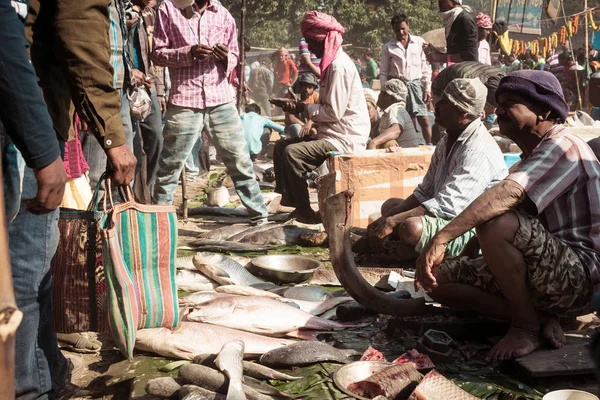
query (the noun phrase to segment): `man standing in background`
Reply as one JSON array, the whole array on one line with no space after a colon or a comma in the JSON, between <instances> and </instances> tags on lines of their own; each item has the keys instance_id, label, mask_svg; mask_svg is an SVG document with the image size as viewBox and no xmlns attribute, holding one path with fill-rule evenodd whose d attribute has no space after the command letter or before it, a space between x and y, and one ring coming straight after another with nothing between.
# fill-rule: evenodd
<instances>
[{"instance_id":1,"label":"man standing in background","mask_svg":"<svg viewBox=\"0 0 600 400\"><path fill-rule=\"evenodd\" d=\"M136 194L141 202L142 200L139 192L143 192L144 203L151 203L150 196L153 190L158 170L159 158L163 146L162 127L162 119L166 113L166 107L164 77L164 69L153 64L151 58L156 17L156 2L152 0L133 0L134 19L137 21L130 30L129 34L132 56L133 76L144 80L136 84L146 86L150 92L152 103L150 114L143 120L139 121L139 131L135 138L135 147L138 160L139 180L146 178L144 182L136 182L136 188L141 188ZM134 120L134 125L138 122Z\"/></svg>"},{"instance_id":2,"label":"man standing in background","mask_svg":"<svg viewBox=\"0 0 600 400\"><path fill-rule=\"evenodd\" d=\"M169 68L171 80L171 92L163 134L164 142L153 199L156 204L172 204L175 190L184 164L204 129L225 165L239 197L248 210L252 224L265 224L268 215L260 189L255 177L241 121L234 101L235 95L227 79L239 63L239 54L235 22L229 11L212 0L178 0L174 2L166 1L160 4L154 39L156 44L152 59L157 65Z\"/></svg>"},{"instance_id":3,"label":"man standing in background","mask_svg":"<svg viewBox=\"0 0 600 400\"><path fill-rule=\"evenodd\" d=\"M261 63L255 68L251 69L250 76L248 83L248 86L251 92L251 97L259 106L263 115L270 117L271 115L271 105L268 101L272 94L274 82L274 75L270 68L271 66L271 60L267 57L259 57Z\"/></svg>"},{"instance_id":4,"label":"man standing in background","mask_svg":"<svg viewBox=\"0 0 600 400\"><path fill-rule=\"evenodd\" d=\"M365 53L365 58L367 62L366 67L366 73L365 71L366 80L370 88L372 87L372 83L375 78L376 80L379 75L377 63L373 58L373 49L368 49Z\"/></svg>"},{"instance_id":5,"label":"man standing in background","mask_svg":"<svg viewBox=\"0 0 600 400\"><path fill-rule=\"evenodd\" d=\"M478 37L477 24L474 17L469 12L471 11L470 7L462 5L463 0L438 0L439 14L445 28L446 42L446 53L442 53L431 44L425 46L428 62L445 63L449 65L465 61L478 61Z\"/></svg>"},{"instance_id":6,"label":"man standing in background","mask_svg":"<svg viewBox=\"0 0 600 400\"><path fill-rule=\"evenodd\" d=\"M478 45L479 62L487 65L491 65L491 54L490 47L489 43L487 39L489 35L490 31L492 27L492 22L490 17L486 13L479 12L476 18L478 29L478 33L479 47Z\"/></svg>"},{"instance_id":7,"label":"man standing in background","mask_svg":"<svg viewBox=\"0 0 600 400\"><path fill-rule=\"evenodd\" d=\"M403 14L392 17L391 24L396 38L383 45L380 73L381 88L390 79L399 79L406 83L408 91L406 103L406 109L412 118L416 118L421 128L426 143L432 143L432 134L426 105L432 100L431 89L431 67L426 58L424 50L425 41L420 37L410 34L408 17Z\"/></svg>"},{"instance_id":8,"label":"man standing in background","mask_svg":"<svg viewBox=\"0 0 600 400\"><path fill-rule=\"evenodd\" d=\"M298 70L294 62L290 58L289 50L282 48L278 50L278 60L274 69L276 85L275 90L275 95L278 97L285 97L288 88L292 87L298 77Z\"/></svg>"}]
</instances>

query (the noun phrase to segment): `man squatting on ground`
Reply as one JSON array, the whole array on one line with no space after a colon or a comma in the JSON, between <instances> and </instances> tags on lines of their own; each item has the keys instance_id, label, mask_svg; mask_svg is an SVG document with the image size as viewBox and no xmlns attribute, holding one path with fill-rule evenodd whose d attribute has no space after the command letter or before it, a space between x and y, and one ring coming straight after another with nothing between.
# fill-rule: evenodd
<instances>
[{"instance_id":1,"label":"man squatting on ground","mask_svg":"<svg viewBox=\"0 0 600 400\"><path fill-rule=\"evenodd\" d=\"M563 124L569 110L559 82L551 73L522 69L503 78L496 92L498 121L501 133L516 142L523 151L522 160L507 178L486 191L432 239L417 262L416 286L422 285L434 299L446 305L474 310L481 314L509 321L511 325L507 335L491 350L490 360L503 360L527 355L545 343L556 348L564 346L565 337L557 319L579 316L590 312L592 296L600 281L600 163L587 143L572 133ZM475 228L483 256L475 258L462 257L443 261L449 242Z\"/></svg>"}]
</instances>

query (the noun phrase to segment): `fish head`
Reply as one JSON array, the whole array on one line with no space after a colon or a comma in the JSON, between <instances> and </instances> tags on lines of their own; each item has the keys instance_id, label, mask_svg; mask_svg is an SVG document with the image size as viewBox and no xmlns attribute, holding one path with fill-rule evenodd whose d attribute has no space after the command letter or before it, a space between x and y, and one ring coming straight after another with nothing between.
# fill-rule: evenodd
<instances>
[{"instance_id":1,"label":"fish head","mask_svg":"<svg viewBox=\"0 0 600 400\"><path fill-rule=\"evenodd\" d=\"M187 317L188 320L193 321L207 321L231 315L235 308L235 304L232 298L227 297L213 300L206 302L190 311Z\"/></svg>"}]
</instances>

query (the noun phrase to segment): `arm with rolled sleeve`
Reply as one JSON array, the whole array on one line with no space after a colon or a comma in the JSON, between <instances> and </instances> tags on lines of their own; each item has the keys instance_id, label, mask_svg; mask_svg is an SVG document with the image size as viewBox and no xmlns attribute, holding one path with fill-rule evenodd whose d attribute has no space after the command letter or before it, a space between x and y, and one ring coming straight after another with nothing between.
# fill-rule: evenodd
<instances>
[{"instance_id":1,"label":"arm with rolled sleeve","mask_svg":"<svg viewBox=\"0 0 600 400\"><path fill-rule=\"evenodd\" d=\"M174 49L170 47L171 45L169 38L170 28L170 20L169 11L165 2L159 8L155 27L154 40L154 50L152 54L152 59L156 65L169 68L188 67L194 64L194 60L191 53L192 46L189 45Z\"/></svg>"},{"instance_id":2,"label":"arm with rolled sleeve","mask_svg":"<svg viewBox=\"0 0 600 400\"><path fill-rule=\"evenodd\" d=\"M492 177L498 176L493 163L488 159L487 155L480 152L471 152L464 154L462 162L457 165L453 170L448 170L446 176L448 177L440 191L436 193L434 197L421 203L429 213L438 218L449 219L453 219L459 214L487 189L493 185L500 181Z\"/></svg>"},{"instance_id":3,"label":"arm with rolled sleeve","mask_svg":"<svg viewBox=\"0 0 600 400\"><path fill-rule=\"evenodd\" d=\"M389 67L390 59L389 50L387 44L384 44L382 50L382 55L380 65L380 75L379 73L380 81L380 86L383 88L388 79Z\"/></svg>"},{"instance_id":4,"label":"arm with rolled sleeve","mask_svg":"<svg viewBox=\"0 0 600 400\"><path fill-rule=\"evenodd\" d=\"M264 118L265 122L265 127L276 131L277 132L281 134L285 131L285 127L267 118Z\"/></svg>"},{"instance_id":5,"label":"arm with rolled sleeve","mask_svg":"<svg viewBox=\"0 0 600 400\"><path fill-rule=\"evenodd\" d=\"M0 41L2 45L0 49L0 102L0 119L4 125L7 134L22 154L29 168L42 168L52 163L61 155L55 130L38 86L36 74L27 56L26 45L23 26L10 2L6 0L0 0Z\"/></svg>"},{"instance_id":6,"label":"arm with rolled sleeve","mask_svg":"<svg viewBox=\"0 0 600 400\"><path fill-rule=\"evenodd\" d=\"M338 71L333 64L328 67L326 81L329 87L325 96L321 95L319 101L320 104L307 104L306 107L308 111L308 118L317 123L321 122L328 123L333 123L341 120L347 110L347 106L349 102L351 90L347 75L349 72L344 69Z\"/></svg>"}]
</instances>

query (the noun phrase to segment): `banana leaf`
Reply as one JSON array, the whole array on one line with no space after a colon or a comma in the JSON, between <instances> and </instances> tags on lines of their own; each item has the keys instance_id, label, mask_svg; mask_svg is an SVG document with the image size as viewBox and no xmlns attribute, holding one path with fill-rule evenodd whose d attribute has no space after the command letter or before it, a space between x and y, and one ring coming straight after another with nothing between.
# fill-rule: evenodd
<instances>
[{"instance_id":1,"label":"banana leaf","mask_svg":"<svg viewBox=\"0 0 600 400\"><path fill-rule=\"evenodd\" d=\"M288 382L276 381L269 381L269 383L278 389L291 395L294 399L313 400L317 400L328 399L333 400L352 399L353 397L346 395L337 388L333 382L333 373L343 365L332 363L320 363L310 366L304 367L288 373L295 376L303 376L303 379Z\"/></svg>"},{"instance_id":2,"label":"banana leaf","mask_svg":"<svg viewBox=\"0 0 600 400\"><path fill-rule=\"evenodd\" d=\"M543 394L537 390L529 387L521 382L495 372L484 376L461 375L452 379L456 384L464 390L477 397L482 399L515 400L542 400Z\"/></svg>"}]
</instances>

